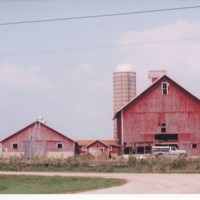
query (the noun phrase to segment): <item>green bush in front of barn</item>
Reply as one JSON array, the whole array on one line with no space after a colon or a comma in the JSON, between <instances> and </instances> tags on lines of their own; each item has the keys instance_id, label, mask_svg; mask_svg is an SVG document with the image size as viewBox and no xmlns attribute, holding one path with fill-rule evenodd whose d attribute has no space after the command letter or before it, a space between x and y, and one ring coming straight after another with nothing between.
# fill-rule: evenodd
<instances>
[{"instance_id":1,"label":"green bush in front of barn","mask_svg":"<svg viewBox=\"0 0 200 200\"><path fill-rule=\"evenodd\" d=\"M127 169L119 170L117 170L123 172L142 173L199 173L200 171L200 158L184 158L180 157L180 158L161 157L155 158L151 157L139 159L137 159L133 156L129 156L128 161L128 165Z\"/></svg>"},{"instance_id":2,"label":"green bush in front of barn","mask_svg":"<svg viewBox=\"0 0 200 200\"><path fill-rule=\"evenodd\" d=\"M111 159L104 157L95 158L89 155L87 156L79 156L69 157L65 159L63 158L45 158L36 157L32 159L26 159L22 157L11 157L8 159L0 157L0 170L3 171L49 171L72 172L109 172L107 173L115 172L138 173L200 173L200 158L176 158L162 157L156 158L150 157L139 159L134 156L135 155L130 155L128 159L121 156L115 159Z\"/></svg>"}]
</instances>

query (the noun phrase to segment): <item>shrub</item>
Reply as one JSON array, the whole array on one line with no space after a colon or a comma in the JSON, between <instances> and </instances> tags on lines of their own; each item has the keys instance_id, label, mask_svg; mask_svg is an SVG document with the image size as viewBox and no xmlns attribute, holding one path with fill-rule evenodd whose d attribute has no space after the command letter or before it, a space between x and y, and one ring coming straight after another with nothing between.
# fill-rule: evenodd
<instances>
[{"instance_id":1,"label":"shrub","mask_svg":"<svg viewBox=\"0 0 200 200\"><path fill-rule=\"evenodd\" d=\"M176 169L174 170L181 169L181 170L185 169L188 163L186 158L182 157L179 158L171 159L170 165L172 169Z\"/></svg>"},{"instance_id":2,"label":"shrub","mask_svg":"<svg viewBox=\"0 0 200 200\"><path fill-rule=\"evenodd\" d=\"M96 158L89 156L81 156L69 157L65 159L63 158L42 158L36 157L32 159L26 159L22 157L12 157L7 159L0 157L0 170L15 171L67 171L90 172L128 172L149 173L153 172L154 173L165 173L184 172L189 173L196 172L200 172L200 158L175 158L163 157L155 158L151 157L140 159L138 159L131 154L128 159L121 157L114 159L107 159L102 157L100 158Z\"/></svg>"},{"instance_id":3,"label":"shrub","mask_svg":"<svg viewBox=\"0 0 200 200\"><path fill-rule=\"evenodd\" d=\"M128 166L133 167L131 166L135 166L137 161L136 157L130 155L128 159Z\"/></svg>"},{"instance_id":4,"label":"shrub","mask_svg":"<svg viewBox=\"0 0 200 200\"><path fill-rule=\"evenodd\" d=\"M195 158L197 159L189 159L188 163L190 163L190 168L192 168L194 172L195 171L199 172L200 170L200 158Z\"/></svg>"},{"instance_id":5,"label":"shrub","mask_svg":"<svg viewBox=\"0 0 200 200\"><path fill-rule=\"evenodd\" d=\"M170 160L172 159L164 157L160 157L158 158L154 158L154 161L152 167L152 172L156 173L160 173L169 172L170 170Z\"/></svg>"}]
</instances>

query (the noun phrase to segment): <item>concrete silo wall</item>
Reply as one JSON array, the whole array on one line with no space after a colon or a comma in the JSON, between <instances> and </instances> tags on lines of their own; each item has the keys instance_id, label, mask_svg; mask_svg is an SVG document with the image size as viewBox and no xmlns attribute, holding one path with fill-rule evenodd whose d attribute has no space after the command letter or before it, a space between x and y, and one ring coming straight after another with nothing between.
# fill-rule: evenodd
<instances>
[{"instance_id":1,"label":"concrete silo wall","mask_svg":"<svg viewBox=\"0 0 200 200\"><path fill-rule=\"evenodd\" d=\"M118 68L113 74L113 108L114 114L118 111L132 99L136 96L136 74L132 68L128 67L121 66L121 68ZM117 127L116 120L114 120L114 138L117 139Z\"/></svg>"}]
</instances>

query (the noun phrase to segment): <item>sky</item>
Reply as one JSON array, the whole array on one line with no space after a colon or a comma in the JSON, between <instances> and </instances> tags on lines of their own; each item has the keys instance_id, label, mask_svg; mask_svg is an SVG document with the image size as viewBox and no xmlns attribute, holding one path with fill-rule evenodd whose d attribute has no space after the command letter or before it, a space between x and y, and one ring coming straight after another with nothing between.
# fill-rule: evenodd
<instances>
[{"instance_id":1,"label":"sky","mask_svg":"<svg viewBox=\"0 0 200 200\"><path fill-rule=\"evenodd\" d=\"M1 25L5 23L88 16L162 9L192 6L200 6L200 0L100 0L8 0L0 0L0 6L0 119L1 123L0 130L0 140L22 129L37 120L38 116L43 116L49 126L74 140L87 139L113 139L113 82L112 78L115 67L120 64L130 64L136 72L137 80L137 95L149 86L148 70L167 70L168 76L200 99L199 84L200 80L200 8L146 13L107 17L46 22L9 25Z\"/></svg>"}]
</instances>

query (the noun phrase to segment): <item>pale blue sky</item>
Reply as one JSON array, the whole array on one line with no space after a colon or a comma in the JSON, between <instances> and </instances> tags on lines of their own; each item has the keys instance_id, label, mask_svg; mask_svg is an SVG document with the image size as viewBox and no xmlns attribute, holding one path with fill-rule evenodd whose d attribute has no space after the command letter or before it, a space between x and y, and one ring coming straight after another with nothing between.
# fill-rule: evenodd
<instances>
[{"instance_id":1,"label":"pale blue sky","mask_svg":"<svg viewBox=\"0 0 200 200\"><path fill-rule=\"evenodd\" d=\"M23 128L36 120L39 115L43 116L49 126L74 139L113 139L113 126L112 119L113 115L112 92L112 73L117 64L127 63L133 66L137 74L137 94L149 86L148 77L148 71L154 69L168 69L168 75L196 96L200 97L199 89L200 79L200 39L194 39L200 37L200 8L193 9L120 16L90 19L24 24L4 26L0 26L0 114L1 125L0 130L0 140ZM89 0L47 0L37 0L33 1L19 0L0 0L0 23L34 20L73 17L150 10L200 5L200 0ZM127 44L141 44L125 47L97 48L104 46ZM160 43L154 43L160 41L169 41ZM88 50L82 48L93 48Z\"/></svg>"}]
</instances>

